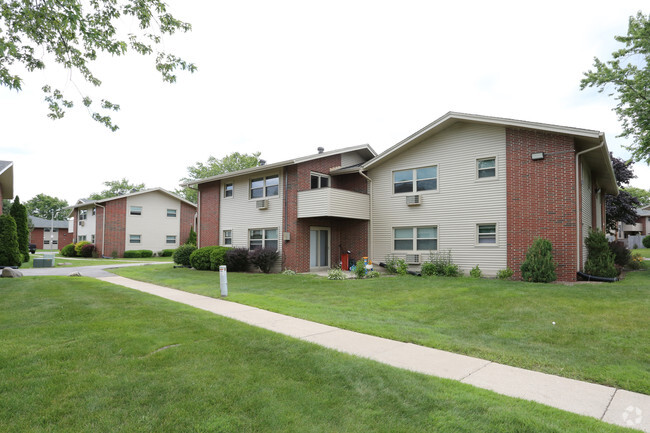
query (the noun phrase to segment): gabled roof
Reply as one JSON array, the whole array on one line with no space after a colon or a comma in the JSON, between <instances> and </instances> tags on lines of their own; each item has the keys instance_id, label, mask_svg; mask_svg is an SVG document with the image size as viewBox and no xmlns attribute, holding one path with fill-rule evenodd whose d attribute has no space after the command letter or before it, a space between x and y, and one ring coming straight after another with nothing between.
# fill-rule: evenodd
<instances>
[{"instance_id":1,"label":"gabled roof","mask_svg":"<svg viewBox=\"0 0 650 433\"><path fill-rule=\"evenodd\" d=\"M27 216L31 221L34 228L50 228L52 227L60 229L68 229L68 221L53 220L55 221L33 216Z\"/></svg>"},{"instance_id":2,"label":"gabled roof","mask_svg":"<svg viewBox=\"0 0 650 433\"><path fill-rule=\"evenodd\" d=\"M519 129L529 129L572 136L575 140L576 150L580 151L591 148L604 143L597 151L584 154L584 158L593 166L597 168L597 180L606 193L613 194L618 194L614 173L606 143L604 133L599 131L526 121L463 113L453 112L448 113L401 141L362 165L364 170L380 164L394 156L427 139L457 123L467 123L491 125Z\"/></svg>"},{"instance_id":3,"label":"gabled roof","mask_svg":"<svg viewBox=\"0 0 650 433\"><path fill-rule=\"evenodd\" d=\"M321 158L334 155L354 152L361 153L366 159L374 158L377 154L369 144L363 144L365 145L353 146L315 154L270 164L263 165L241 170L226 173L192 181L180 184L180 186L186 186L202 184L218 180L256 173L296 164L302 163Z\"/></svg>"},{"instance_id":4,"label":"gabled roof","mask_svg":"<svg viewBox=\"0 0 650 433\"><path fill-rule=\"evenodd\" d=\"M2 195L3 199L11 199L14 197L13 184L13 161L0 161L0 185L2 188Z\"/></svg>"},{"instance_id":5,"label":"gabled roof","mask_svg":"<svg viewBox=\"0 0 650 433\"><path fill-rule=\"evenodd\" d=\"M126 194L114 197L106 198L95 200L79 199L76 204L62 208L65 209L69 209L71 210L96 204L100 204L115 200L149 193L154 192L160 192L167 195L171 197L179 200L191 206L196 208L196 204L193 203L185 199L162 188L154 188L146 189Z\"/></svg>"}]
</instances>

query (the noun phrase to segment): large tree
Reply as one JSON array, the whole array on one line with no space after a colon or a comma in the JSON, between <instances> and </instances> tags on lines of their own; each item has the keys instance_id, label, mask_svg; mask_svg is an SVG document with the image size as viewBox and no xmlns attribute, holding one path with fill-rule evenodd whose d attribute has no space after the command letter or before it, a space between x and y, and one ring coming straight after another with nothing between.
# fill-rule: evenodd
<instances>
[{"instance_id":1,"label":"large tree","mask_svg":"<svg viewBox=\"0 0 650 433\"><path fill-rule=\"evenodd\" d=\"M626 148L633 154L634 160L650 162L650 72L648 68L650 59L650 16L646 17L643 13L639 12L636 16L630 17L627 36L615 36L615 40L624 44L624 47L612 53L612 59L604 62L597 58L594 59L594 69L587 72L581 81L580 88L595 87L601 92L608 88L609 95L614 97L618 101L614 110L622 123L623 129L621 136L632 138L634 142Z\"/></svg>"},{"instance_id":2,"label":"large tree","mask_svg":"<svg viewBox=\"0 0 650 433\"><path fill-rule=\"evenodd\" d=\"M142 55L155 54L155 67L161 74L164 82L175 82L177 69L195 72L195 65L160 49L164 44L164 37L178 31L185 32L191 30L191 25L177 19L167 11L167 4L161 0L2 0L0 4L0 84L18 91L22 89L23 79L19 74L23 68L30 72L39 69L45 69L48 64L57 63L70 71L70 76L75 88L81 88L77 75L93 86L100 86L102 82L91 70L93 63L101 57L124 55L130 50ZM92 118L114 131L119 127L112 122L109 112L118 111L120 106L104 99L98 104L80 90L76 97L91 113ZM75 104L64 92L45 83L42 88L50 110L49 117L53 119L63 118L66 110Z\"/></svg>"},{"instance_id":3,"label":"large tree","mask_svg":"<svg viewBox=\"0 0 650 433\"><path fill-rule=\"evenodd\" d=\"M17 233L18 247L20 252L23 256L23 261L29 261L29 232L30 234L29 222L26 209L24 205L20 203L19 196L15 196L14 201L11 207L10 214L14 220L17 228Z\"/></svg>"},{"instance_id":4,"label":"large tree","mask_svg":"<svg viewBox=\"0 0 650 433\"><path fill-rule=\"evenodd\" d=\"M137 184L132 184L125 178L119 180L111 181L107 181L103 183L108 188L98 193L92 193L89 197L89 199L94 200L98 200L106 198L111 198L130 193L139 191L145 189L145 183Z\"/></svg>"},{"instance_id":5,"label":"large tree","mask_svg":"<svg viewBox=\"0 0 650 433\"><path fill-rule=\"evenodd\" d=\"M68 202L64 200L41 193L29 200L25 202L25 206L29 215L47 219L51 219L54 212L54 219L59 220L66 220L67 215L60 210L68 205Z\"/></svg>"},{"instance_id":6,"label":"large tree","mask_svg":"<svg viewBox=\"0 0 650 433\"><path fill-rule=\"evenodd\" d=\"M220 159L211 156L208 158L207 163L198 162L194 165L187 168L188 176L181 179L179 183L184 183L217 175L244 169L259 166L260 164L260 152L255 152L251 154L242 154L238 152L234 152ZM194 203L197 203L197 190L188 187L176 190L177 194Z\"/></svg>"},{"instance_id":7,"label":"large tree","mask_svg":"<svg viewBox=\"0 0 650 433\"><path fill-rule=\"evenodd\" d=\"M628 186L625 189L626 192L632 196L637 198L639 202L641 207L644 207L650 205L650 190Z\"/></svg>"},{"instance_id":8,"label":"large tree","mask_svg":"<svg viewBox=\"0 0 650 433\"><path fill-rule=\"evenodd\" d=\"M606 225L609 230L615 230L617 222L622 222L626 224L635 224L638 218L636 209L640 207L639 199L627 192L625 187L629 184L630 180L636 177L631 167L633 163L610 155L612 160L617 185L620 193L616 196L610 195L606 195Z\"/></svg>"},{"instance_id":9,"label":"large tree","mask_svg":"<svg viewBox=\"0 0 650 433\"><path fill-rule=\"evenodd\" d=\"M17 233L17 229L15 221L10 215L4 214L0 216L0 265L7 266L20 266L23 261L23 254L21 254L18 243Z\"/></svg>"}]
</instances>

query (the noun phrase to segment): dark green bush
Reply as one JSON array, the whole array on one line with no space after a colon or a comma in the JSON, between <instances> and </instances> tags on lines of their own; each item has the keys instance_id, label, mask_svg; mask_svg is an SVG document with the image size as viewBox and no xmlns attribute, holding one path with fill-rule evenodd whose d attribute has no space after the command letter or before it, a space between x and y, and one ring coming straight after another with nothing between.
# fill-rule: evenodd
<instances>
[{"instance_id":1,"label":"dark green bush","mask_svg":"<svg viewBox=\"0 0 650 433\"><path fill-rule=\"evenodd\" d=\"M226 264L228 271L237 272L247 272L250 264L249 257L249 250L245 248L233 248L226 251Z\"/></svg>"},{"instance_id":2,"label":"dark green bush","mask_svg":"<svg viewBox=\"0 0 650 433\"><path fill-rule=\"evenodd\" d=\"M532 282L541 282L548 283L556 280L557 276L555 271L556 267L552 254L552 245L549 240L542 238L536 238L526 254L526 260L521 264L522 280Z\"/></svg>"},{"instance_id":3,"label":"dark green bush","mask_svg":"<svg viewBox=\"0 0 650 433\"><path fill-rule=\"evenodd\" d=\"M265 273L269 273L273 265L277 260L279 258L279 254L276 250L267 248L260 249L256 249L250 253L250 263L258 267L261 271Z\"/></svg>"},{"instance_id":4,"label":"dark green bush","mask_svg":"<svg viewBox=\"0 0 650 433\"><path fill-rule=\"evenodd\" d=\"M481 278L482 276L482 272L479 267L479 265L476 265L476 267L471 269L469 275L470 273L470 277L475 278Z\"/></svg>"},{"instance_id":5,"label":"dark green bush","mask_svg":"<svg viewBox=\"0 0 650 433\"><path fill-rule=\"evenodd\" d=\"M185 244L178 247L173 254L173 260L176 264L184 266L190 266L190 255L198 248L193 244Z\"/></svg>"},{"instance_id":6,"label":"dark green bush","mask_svg":"<svg viewBox=\"0 0 650 433\"><path fill-rule=\"evenodd\" d=\"M0 265L7 266L20 266L23 262L23 256L19 248L16 224L14 218L9 215L0 215Z\"/></svg>"},{"instance_id":7,"label":"dark green bush","mask_svg":"<svg viewBox=\"0 0 650 433\"><path fill-rule=\"evenodd\" d=\"M140 250L140 257L144 258L148 258L153 257L153 251L151 250Z\"/></svg>"},{"instance_id":8,"label":"dark green bush","mask_svg":"<svg viewBox=\"0 0 650 433\"><path fill-rule=\"evenodd\" d=\"M357 260L356 264L352 273L354 274L357 279L363 279L366 275L367 271L365 266L365 262L362 260Z\"/></svg>"},{"instance_id":9,"label":"dark green bush","mask_svg":"<svg viewBox=\"0 0 650 433\"><path fill-rule=\"evenodd\" d=\"M19 196L16 196L10 210L10 216L13 218L16 225L16 229L18 245L19 250L22 255L22 262L29 262L29 224L26 207L20 203Z\"/></svg>"},{"instance_id":10,"label":"dark green bush","mask_svg":"<svg viewBox=\"0 0 650 433\"><path fill-rule=\"evenodd\" d=\"M650 235L648 235L643 238L642 243L645 248L650 248Z\"/></svg>"},{"instance_id":11,"label":"dark green bush","mask_svg":"<svg viewBox=\"0 0 650 433\"><path fill-rule=\"evenodd\" d=\"M123 257L126 258L138 258L142 257L141 254L141 250L128 250L130 251L125 251Z\"/></svg>"},{"instance_id":12,"label":"dark green bush","mask_svg":"<svg viewBox=\"0 0 650 433\"><path fill-rule=\"evenodd\" d=\"M190 264L194 269L199 270L218 270L218 266L216 269L212 266L211 256L214 251L224 247L214 246L208 246L197 249L190 254Z\"/></svg>"},{"instance_id":13,"label":"dark green bush","mask_svg":"<svg viewBox=\"0 0 650 433\"><path fill-rule=\"evenodd\" d=\"M227 247L217 246L212 250L210 257L211 265L211 270L218 271L220 266L226 265L226 252L231 249Z\"/></svg>"},{"instance_id":14,"label":"dark green bush","mask_svg":"<svg viewBox=\"0 0 650 433\"><path fill-rule=\"evenodd\" d=\"M588 236L585 240L585 245L587 249L587 260L584 266L585 273L596 276L612 278L617 276L618 272L615 267L614 254L610 249L609 244L604 233L598 230L591 230Z\"/></svg>"},{"instance_id":15,"label":"dark green bush","mask_svg":"<svg viewBox=\"0 0 650 433\"><path fill-rule=\"evenodd\" d=\"M421 269L421 274L424 276L444 276L455 277L460 275L461 273L457 265L454 264L452 258L451 251L434 252L430 253L429 261L422 264Z\"/></svg>"},{"instance_id":16,"label":"dark green bush","mask_svg":"<svg viewBox=\"0 0 650 433\"><path fill-rule=\"evenodd\" d=\"M60 254L65 257L76 257L75 244L73 243L67 245L62 248Z\"/></svg>"},{"instance_id":17,"label":"dark green bush","mask_svg":"<svg viewBox=\"0 0 650 433\"><path fill-rule=\"evenodd\" d=\"M89 244L84 244L81 249L81 253L80 256L88 258L93 256L93 252L95 251L95 245L88 243Z\"/></svg>"},{"instance_id":18,"label":"dark green bush","mask_svg":"<svg viewBox=\"0 0 650 433\"><path fill-rule=\"evenodd\" d=\"M174 253L177 250L173 249L163 249L160 255L162 257L172 257Z\"/></svg>"},{"instance_id":19,"label":"dark green bush","mask_svg":"<svg viewBox=\"0 0 650 433\"><path fill-rule=\"evenodd\" d=\"M631 251L625 246L623 242L615 242L609 242L609 247L610 251L614 254L614 260L615 264L623 267L627 265L631 258Z\"/></svg>"},{"instance_id":20,"label":"dark green bush","mask_svg":"<svg viewBox=\"0 0 650 433\"><path fill-rule=\"evenodd\" d=\"M458 265L451 263L444 266L443 275L449 277L457 277L461 275L460 269L459 269Z\"/></svg>"}]
</instances>

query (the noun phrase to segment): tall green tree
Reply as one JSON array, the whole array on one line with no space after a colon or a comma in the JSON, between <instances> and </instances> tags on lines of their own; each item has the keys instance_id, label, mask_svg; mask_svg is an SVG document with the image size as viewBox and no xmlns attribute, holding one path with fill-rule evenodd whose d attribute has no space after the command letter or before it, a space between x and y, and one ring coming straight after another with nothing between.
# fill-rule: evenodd
<instances>
[{"instance_id":1,"label":"tall green tree","mask_svg":"<svg viewBox=\"0 0 650 433\"><path fill-rule=\"evenodd\" d=\"M14 218L7 214L0 215L0 265L7 266L20 266L23 261L23 256L19 249L16 224Z\"/></svg>"},{"instance_id":2,"label":"tall green tree","mask_svg":"<svg viewBox=\"0 0 650 433\"><path fill-rule=\"evenodd\" d=\"M612 53L612 59L604 62L597 58L594 59L594 68L586 73L580 84L581 91L588 87L594 87L600 92L607 90L610 96L614 97L617 103L614 109L623 125L622 137L628 137L633 139L633 143L626 148L633 154L634 160L650 162L650 72L648 68L650 59L650 16L647 17L639 11L637 15L629 18L628 32L626 36L615 36L615 40L621 43L625 46Z\"/></svg>"},{"instance_id":3,"label":"tall green tree","mask_svg":"<svg viewBox=\"0 0 650 433\"><path fill-rule=\"evenodd\" d=\"M19 196L16 195L10 211L10 215L14 220L16 225L18 245L19 250L22 255L25 262L29 261L29 222L26 209L24 205L20 203Z\"/></svg>"},{"instance_id":4,"label":"tall green tree","mask_svg":"<svg viewBox=\"0 0 650 433\"><path fill-rule=\"evenodd\" d=\"M165 35L191 31L191 24L176 19L168 10L167 4L161 0L96 0L90 1L68 0L8 0L0 2L0 84L18 91L22 89L23 78L19 75L23 70L32 71L45 68L49 64L58 63L70 72L75 88L79 88L81 83L74 81L77 75L93 86L100 86L103 82L90 70L96 60L104 60L108 56L120 56L132 51L141 55L155 55L155 67L162 75L163 81L171 83L176 81L176 70L196 71L196 66L173 54L163 51ZM89 96L79 92L77 98L91 113L92 118L114 131L119 127L112 122L109 113L119 110L119 106L105 99L97 104ZM50 110L48 117L58 119L64 116L66 109L73 107L74 102L62 91L45 84L42 88Z\"/></svg>"},{"instance_id":5,"label":"tall green tree","mask_svg":"<svg viewBox=\"0 0 650 433\"><path fill-rule=\"evenodd\" d=\"M111 181L107 181L102 183L108 188L98 193L92 193L89 197L90 200L98 200L106 198L110 198L142 190L146 188L144 183L136 184L132 184L125 178L119 180Z\"/></svg>"},{"instance_id":6,"label":"tall green tree","mask_svg":"<svg viewBox=\"0 0 650 433\"><path fill-rule=\"evenodd\" d=\"M188 176L180 179L180 183L184 183L217 175L253 167L259 166L261 152L255 152L251 154L242 154L238 152L234 152L220 159L210 156L206 163L198 162L194 165L187 168ZM197 204L197 190L188 187L174 191L179 195L192 202Z\"/></svg>"},{"instance_id":7,"label":"tall green tree","mask_svg":"<svg viewBox=\"0 0 650 433\"><path fill-rule=\"evenodd\" d=\"M68 205L68 201L54 197L42 193L25 202L25 206L29 215L47 219L51 219L54 213L54 219L59 220L66 220L66 213L60 210Z\"/></svg>"},{"instance_id":8,"label":"tall green tree","mask_svg":"<svg viewBox=\"0 0 650 433\"><path fill-rule=\"evenodd\" d=\"M8 199L3 199L2 202L2 213L4 214L8 214L10 213L11 205L11 201Z\"/></svg>"},{"instance_id":9,"label":"tall green tree","mask_svg":"<svg viewBox=\"0 0 650 433\"><path fill-rule=\"evenodd\" d=\"M650 205L650 190L628 186L625 189L626 192L637 199L640 203L640 207L644 207Z\"/></svg>"}]
</instances>

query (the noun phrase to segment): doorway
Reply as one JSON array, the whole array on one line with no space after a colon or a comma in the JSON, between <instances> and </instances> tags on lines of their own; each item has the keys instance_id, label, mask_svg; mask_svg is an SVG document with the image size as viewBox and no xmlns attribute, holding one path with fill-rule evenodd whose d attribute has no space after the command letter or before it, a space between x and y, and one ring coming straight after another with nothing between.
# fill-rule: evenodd
<instances>
[{"instance_id":1,"label":"doorway","mask_svg":"<svg viewBox=\"0 0 650 433\"><path fill-rule=\"evenodd\" d=\"M310 227L310 269L319 268L321 269L330 268L330 229L323 227Z\"/></svg>"}]
</instances>

